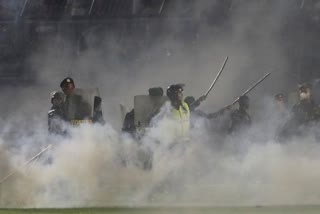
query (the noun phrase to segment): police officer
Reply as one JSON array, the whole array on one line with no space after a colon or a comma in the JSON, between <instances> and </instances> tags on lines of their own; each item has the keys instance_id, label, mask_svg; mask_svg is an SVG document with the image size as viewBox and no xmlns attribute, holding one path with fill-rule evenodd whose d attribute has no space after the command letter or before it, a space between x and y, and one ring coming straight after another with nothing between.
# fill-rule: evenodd
<instances>
[{"instance_id":1,"label":"police officer","mask_svg":"<svg viewBox=\"0 0 320 214\"><path fill-rule=\"evenodd\" d=\"M305 83L299 86L299 101L293 107L291 111L290 119L287 121L281 129L279 133L279 137L278 137L280 142L285 140L289 137L294 136L298 136L302 135L305 129L301 129L301 127L307 126L313 123L318 121L320 118L320 111L319 107L315 104L312 98L312 87L309 83Z\"/></svg>"},{"instance_id":2,"label":"police officer","mask_svg":"<svg viewBox=\"0 0 320 214\"><path fill-rule=\"evenodd\" d=\"M308 122L316 121L320 119L320 110L318 106L316 106L313 100L312 95L312 87L310 84L306 83L299 86L299 102L293 106L292 113L292 118L297 124L298 125L304 125L310 123Z\"/></svg>"},{"instance_id":3,"label":"police officer","mask_svg":"<svg viewBox=\"0 0 320 214\"><path fill-rule=\"evenodd\" d=\"M283 109L287 109L287 98L285 94L281 92L279 93L277 93L274 97L275 102L278 107L282 110Z\"/></svg>"},{"instance_id":4,"label":"police officer","mask_svg":"<svg viewBox=\"0 0 320 214\"><path fill-rule=\"evenodd\" d=\"M75 84L73 79L69 77L66 78L61 81L60 86L65 95L68 96L72 93L75 88Z\"/></svg>"},{"instance_id":5,"label":"police officer","mask_svg":"<svg viewBox=\"0 0 320 214\"><path fill-rule=\"evenodd\" d=\"M172 107L171 114L171 118L178 123L177 126L177 134L179 137L183 137L187 138L189 137L190 123L190 112L188 104L183 100L183 85L181 84L174 84L176 85L171 85L167 90L167 95L170 101Z\"/></svg>"},{"instance_id":6,"label":"police officer","mask_svg":"<svg viewBox=\"0 0 320 214\"><path fill-rule=\"evenodd\" d=\"M205 112L196 109L201 103L201 102L205 100L205 96L200 97L197 101L193 96L187 96L184 100L184 102L188 104L191 116L196 118L198 117L207 118L208 116Z\"/></svg>"},{"instance_id":7,"label":"police officer","mask_svg":"<svg viewBox=\"0 0 320 214\"><path fill-rule=\"evenodd\" d=\"M154 88L149 88L148 90L149 96L153 97L162 96L163 96L163 88L161 87L152 87Z\"/></svg>"},{"instance_id":8,"label":"police officer","mask_svg":"<svg viewBox=\"0 0 320 214\"><path fill-rule=\"evenodd\" d=\"M230 116L231 118L231 122L229 130L229 133L233 133L242 129L250 126L251 124L251 118L247 111L249 108L249 97L245 95L239 98L239 108L232 112Z\"/></svg>"},{"instance_id":9,"label":"police officer","mask_svg":"<svg viewBox=\"0 0 320 214\"><path fill-rule=\"evenodd\" d=\"M286 99L287 101L285 94L281 92L277 93L274 97L275 101L276 101L282 104L282 103L286 103Z\"/></svg>"},{"instance_id":10,"label":"police officer","mask_svg":"<svg viewBox=\"0 0 320 214\"><path fill-rule=\"evenodd\" d=\"M202 96L196 100L195 99L193 96L188 96L184 99L184 103L185 101L188 105L191 113L193 111L199 106L200 106L201 102L203 102L206 98L206 96L204 95Z\"/></svg>"},{"instance_id":11,"label":"police officer","mask_svg":"<svg viewBox=\"0 0 320 214\"><path fill-rule=\"evenodd\" d=\"M94 97L94 101L93 108L94 108L92 121L95 123L105 124L105 122L103 118L102 107L101 108L102 102L102 101L101 97L97 96ZM73 92L75 88L75 84L73 79L71 77L67 77L61 81L60 86L62 90L66 96L66 105L64 106L68 106L69 98L69 97ZM64 110L67 111L67 110L68 109ZM83 104L84 106L84 103Z\"/></svg>"},{"instance_id":12,"label":"police officer","mask_svg":"<svg viewBox=\"0 0 320 214\"><path fill-rule=\"evenodd\" d=\"M63 110L65 113L66 117L66 119L68 114L69 98L75 88L74 80L72 78L68 77L62 80L60 84L60 87L63 92L65 96L65 103L63 107L64 108Z\"/></svg>"},{"instance_id":13,"label":"police officer","mask_svg":"<svg viewBox=\"0 0 320 214\"><path fill-rule=\"evenodd\" d=\"M136 129L134 121L134 110L133 108L130 112L126 113L123 123L122 130L123 132L128 133L132 135L134 135L136 130Z\"/></svg>"},{"instance_id":14,"label":"police officer","mask_svg":"<svg viewBox=\"0 0 320 214\"><path fill-rule=\"evenodd\" d=\"M126 114L123 122L122 131L133 135L134 136L136 129L134 119L135 121L135 116L134 109L131 110L131 111ZM148 95L151 97L162 97L163 95L163 88L161 87L153 87L148 89ZM150 122L152 118L153 117L159 112L157 111L151 115Z\"/></svg>"},{"instance_id":15,"label":"police officer","mask_svg":"<svg viewBox=\"0 0 320 214\"><path fill-rule=\"evenodd\" d=\"M56 91L52 93L51 98L52 107L48 113L48 127L49 133L60 134L64 134L64 132L62 129L62 124L60 124L64 121L66 121L66 117L64 109L64 95L62 92Z\"/></svg>"},{"instance_id":16,"label":"police officer","mask_svg":"<svg viewBox=\"0 0 320 214\"><path fill-rule=\"evenodd\" d=\"M66 118L67 121L68 119L68 110L70 97L75 88L75 84L73 79L69 77L67 77L63 79L60 84L60 87L64 94L65 99L64 101L63 110L65 114Z\"/></svg>"}]
</instances>

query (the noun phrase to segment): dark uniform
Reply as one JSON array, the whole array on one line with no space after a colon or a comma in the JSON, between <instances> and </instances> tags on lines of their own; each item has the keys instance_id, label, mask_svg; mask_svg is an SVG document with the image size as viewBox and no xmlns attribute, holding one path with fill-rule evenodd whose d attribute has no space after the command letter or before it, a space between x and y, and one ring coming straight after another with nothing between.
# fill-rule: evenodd
<instances>
[{"instance_id":1,"label":"dark uniform","mask_svg":"<svg viewBox=\"0 0 320 214\"><path fill-rule=\"evenodd\" d=\"M293 106L292 113L292 118L297 125L306 125L310 123L311 122L315 122L319 120L320 118L320 108L317 106L315 104L312 100L308 101L309 100L302 100Z\"/></svg>"},{"instance_id":2,"label":"dark uniform","mask_svg":"<svg viewBox=\"0 0 320 214\"><path fill-rule=\"evenodd\" d=\"M287 137L294 136L298 136L302 135L304 130L306 129L302 128L313 124L320 120L320 109L314 102L312 98L311 89L311 85L307 84L304 84L299 87L300 99L298 103L293 106L291 113L291 118L289 119L281 130L279 136L280 141L287 138Z\"/></svg>"},{"instance_id":3,"label":"dark uniform","mask_svg":"<svg viewBox=\"0 0 320 214\"><path fill-rule=\"evenodd\" d=\"M230 105L226 106L218 111L214 113L209 113L207 116L208 119L215 119L220 117L224 115L225 113L226 112L230 110L231 110L232 106L233 105Z\"/></svg>"},{"instance_id":4,"label":"dark uniform","mask_svg":"<svg viewBox=\"0 0 320 214\"><path fill-rule=\"evenodd\" d=\"M158 101L163 98L163 89L160 87L153 87L148 90L149 94L145 98L149 99L153 105L152 111L146 110L148 111L143 111L146 109L140 108L146 106L144 105L149 103L144 103L140 106L136 106L137 103L135 103L135 109L133 109L125 115L122 128L122 132L129 134L139 143L141 139L145 134L145 128L149 127L151 122L152 118L158 114L162 105ZM137 161L135 164L139 167L143 168L145 170L151 170L153 162L153 152L147 147L141 146L137 152ZM142 126L140 121L134 121L139 119L139 115L140 111L146 116ZM123 164L126 165L129 163L125 157L122 161Z\"/></svg>"},{"instance_id":5,"label":"dark uniform","mask_svg":"<svg viewBox=\"0 0 320 214\"><path fill-rule=\"evenodd\" d=\"M195 110L199 105L200 107L201 102L205 100L206 98L206 96L201 96L199 99L195 100L196 99L192 96L187 96L184 100L184 102L188 104L190 111L191 112Z\"/></svg>"},{"instance_id":6,"label":"dark uniform","mask_svg":"<svg viewBox=\"0 0 320 214\"><path fill-rule=\"evenodd\" d=\"M320 117L320 110L318 106L316 106L313 100L312 95L312 86L309 84L304 84L299 87L300 99L300 101L292 107L292 122L299 126L302 125L307 125L311 122L319 121Z\"/></svg>"},{"instance_id":7,"label":"dark uniform","mask_svg":"<svg viewBox=\"0 0 320 214\"><path fill-rule=\"evenodd\" d=\"M131 111L126 114L124 120L123 124L122 131L130 134L134 134L136 130L136 128L134 122L134 109L131 110Z\"/></svg>"},{"instance_id":8,"label":"dark uniform","mask_svg":"<svg viewBox=\"0 0 320 214\"><path fill-rule=\"evenodd\" d=\"M184 100L185 104L186 102L189 107L191 120L192 121L194 121L194 118L208 118L208 115L204 112L200 110L195 109L200 106L201 102L205 100L206 98L206 96L201 96L199 99L195 100L196 99L192 96L187 96Z\"/></svg>"},{"instance_id":9,"label":"dark uniform","mask_svg":"<svg viewBox=\"0 0 320 214\"><path fill-rule=\"evenodd\" d=\"M81 120L85 119L81 113L83 112L87 112L90 108L89 104L84 101L81 96L78 95L72 95L73 89L74 91L75 85L74 81L72 78L68 77L64 79L63 79L61 83L60 84L61 90L65 93L66 97L65 104L66 108L65 111L67 114L67 108L69 105L70 98L71 94L73 97L73 101L78 105L80 115L76 115L76 119ZM102 101L101 97L95 95L94 100L94 104L93 109L94 109L93 113L92 120L93 123L97 123L104 124L105 122L103 118L102 107L101 109Z\"/></svg>"},{"instance_id":10,"label":"dark uniform","mask_svg":"<svg viewBox=\"0 0 320 214\"><path fill-rule=\"evenodd\" d=\"M66 77L68 78L63 79L60 84L60 86L65 95L69 95L73 90L75 88L75 84L73 79L69 77Z\"/></svg>"},{"instance_id":11,"label":"dark uniform","mask_svg":"<svg viewBox=\"0 0 320 214\"><path fill-rule=\"evenodd\" d=\"M248 115L247 110L249 107L249 98L246 96L241 96L239 100L239 109L236 110L232 112L230 116L231 122L229 130L229 133L233 133L242 129L250 126L251 124L251 118L249 114Z\"/></svg>"},{"instance_id":12,"label":"dark uniform","mask_svg":"<svg viewBox=\"0 0 320 214\"><path fill-rule=\"evenodd\" d=\"M103 125L104 123L105 125L104 117L103 119L102 106L101 108L102 104L102 100L101 97L95 96L94 99L94 104L93 121L95 123L99 123Z\"/></svg>"},{"instance_id":13,"label":"dark uniform","mask_svg":"<svg viewBox=\"0 0 320 214\"><path fill-rule=\"evenodd\" d=\"M66 115L64 109L64 94L61 92L53 92L52 95L51 100L52 106L49 112L48 113L48 129L49 133L54 134L65 134L65 132L62 127L63 120L64 121L66 121Z\"/></svg>"}]
</instances>

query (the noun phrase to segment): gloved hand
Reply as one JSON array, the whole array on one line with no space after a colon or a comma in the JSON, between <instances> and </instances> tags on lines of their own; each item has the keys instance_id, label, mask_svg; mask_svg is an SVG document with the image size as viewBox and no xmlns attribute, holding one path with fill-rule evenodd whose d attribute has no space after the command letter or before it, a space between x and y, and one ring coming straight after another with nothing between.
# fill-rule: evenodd
<instances>
[{"instance_id":1,"label":"gloved hand","mask_svg":"<svg viewBox=\"0 0 320 214\"><path fill-rule=\"evenodd\" d=\"M200 102L204 101L207 97L208 96L204 95L202 96L198 99Z\"/></svg>"}]
</instances>

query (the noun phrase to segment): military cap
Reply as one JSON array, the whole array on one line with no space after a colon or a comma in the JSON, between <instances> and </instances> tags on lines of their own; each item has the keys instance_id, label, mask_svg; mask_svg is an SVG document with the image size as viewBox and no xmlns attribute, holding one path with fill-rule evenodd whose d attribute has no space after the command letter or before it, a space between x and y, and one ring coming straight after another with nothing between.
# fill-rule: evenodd
<instances>
[{"instance_id":1,"label":"military cap","mask_svg":"<svg viewBox=\"0 0 320 214\"><path fill-rule=\"evenodd\" d=\"M64 79L63 79L61 83L60 82L60 87L62 87L67 84L70 83L74 84L74 82L72 78L68 77Z\"/></svg>"}]
</instances>

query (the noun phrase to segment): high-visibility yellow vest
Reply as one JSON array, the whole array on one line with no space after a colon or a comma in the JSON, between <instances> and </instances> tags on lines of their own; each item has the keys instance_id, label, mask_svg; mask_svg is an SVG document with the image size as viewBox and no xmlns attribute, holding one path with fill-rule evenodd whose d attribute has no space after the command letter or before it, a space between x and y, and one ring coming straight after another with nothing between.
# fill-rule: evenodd
<instances>
[{"instance_id":1,"label":"high-visibility yellow vest","mask_svg":"<svg viewBox=\"0 0 320 214\"><path fill-rule=\"evenodd\" d=\"M174 108L173 107L171 111L172 113L172 119L176 122L175 127L176 136L180 138L188 138L190 133L190 112L188 104L184 102L181 103L183 104L179 106L179 109Z\"/></svg>"}]
</instances>

